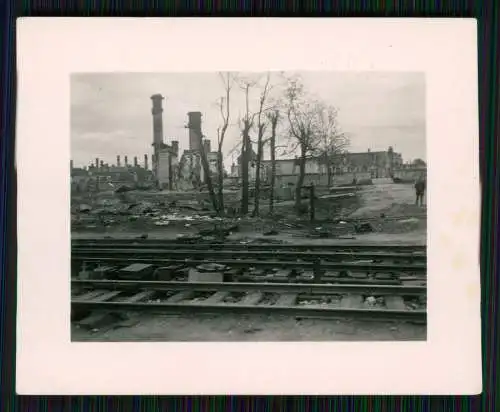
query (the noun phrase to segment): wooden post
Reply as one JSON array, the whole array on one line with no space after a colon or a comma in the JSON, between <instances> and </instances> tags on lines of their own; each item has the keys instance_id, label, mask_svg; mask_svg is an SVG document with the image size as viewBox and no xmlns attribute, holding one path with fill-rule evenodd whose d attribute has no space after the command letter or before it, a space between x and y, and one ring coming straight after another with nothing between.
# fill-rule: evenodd
<instances>
[{"instance_id":1,"label":"wooden post","mask_svg":"<svg viewBox=\"0 0 500 412\"><path fill-rule=\"evenodd\" d=\"M315 188L313 183L311 183L309 187L310 191L310 220L313 221L315 220L315 206L314 202L315 194Z\"/></svg>"}]
</instances>

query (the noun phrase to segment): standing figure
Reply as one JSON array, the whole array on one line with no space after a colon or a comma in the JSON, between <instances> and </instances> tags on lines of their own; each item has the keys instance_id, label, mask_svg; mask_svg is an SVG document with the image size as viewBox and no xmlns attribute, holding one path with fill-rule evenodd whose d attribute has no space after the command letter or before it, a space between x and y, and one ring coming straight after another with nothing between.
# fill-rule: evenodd
<instances>
[{"instance_id":1,"label":"standing figure","mask_svg":"<svg viewBox=\"0 0 500 412\"><path fill-rule=\"evenodd\" d=\"M421 207L423 204L423 200L426 188L426 182L424 177L420 175L420 177L415 184L416 198L416 205L420 205Z\"/></svg>"}]
</instances>

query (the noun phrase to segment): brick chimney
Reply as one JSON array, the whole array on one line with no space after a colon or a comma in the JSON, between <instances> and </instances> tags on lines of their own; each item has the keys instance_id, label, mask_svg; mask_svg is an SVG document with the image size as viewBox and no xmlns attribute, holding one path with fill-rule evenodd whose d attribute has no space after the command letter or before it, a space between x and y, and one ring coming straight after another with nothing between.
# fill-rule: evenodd
<instances>
[{"instance_id":1,"label":"brick chimney","mask_svg":"<svg viewBox=\"0 0 500 412\"><path fill-rule=\"evenodd\" d=\"M126 168L128 165L128 157L126 154L124 157L124 161Z\"/></svg>"},{"instance_id":2,"label":"brick chimney","mask_svg":"<svg viewBox=\"0 0 500 412\"><path fill-rule=\"evenodd\" d=\"M134 158L134 167L137 167L138 165L138 159L136 155Z\"/></svg>"},{"instance_id":3,"label":"brick chimney","mask_svg":"<svg viewBox=\"0 0 500 412\"><path fill-rule=\"evenodd\" d=\"M202 112L188 112L188 118L189 140L189 149L194 151L198 151L201 149L200 144L200 140L202 135L201 126L201 122Z\"/></svg>"},{"instance_id":4,"label":"brick chimney","mask_svg":"<svg viewBox=\"0 0 500 412\"><path fill-rule=\"evenodd\" d=\"M144 169L147 170L148 170L148 156L146 153L144 156Z\"/></svg>"},{"instance_id":5,"label":"brick chimney","mask_svg":"<svg viewBox=\"0 0 500 412\"><path fill-rule=\"evenodd\" d=\"M117 162L116 166L119 167L121 166L120 155L117 155Z\"/></svg>"},{"instance_id":6,"label":"brick chimney","mask_svg":"<svg viewBox=\"0 0 500 412\"><path fill-rule=\"evenodd\" d=\"M99 158L96 158L95 161L95 165L96 169L99 169L99 163L100 165L99 160Z\"/></svg>"}]
</instances>

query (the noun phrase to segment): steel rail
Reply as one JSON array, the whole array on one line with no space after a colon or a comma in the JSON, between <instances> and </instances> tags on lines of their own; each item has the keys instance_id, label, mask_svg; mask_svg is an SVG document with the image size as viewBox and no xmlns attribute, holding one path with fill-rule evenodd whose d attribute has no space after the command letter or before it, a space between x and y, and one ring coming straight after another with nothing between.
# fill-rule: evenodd
<instances>
[{"instance_id":1,"label":"steel rail","mask_svg":"<svg viewBox=\"0 0 500 412\"><path fill-rule=\"evenodd\" d=\"M349 294L372 295L392 295L409 296L424 295L427 291L427 287L416 286L370 285L348 284L333 285L325 284L299 284L277 283L250 283L228 282L186 282L164 281L139 281L117 280L71 280L71 286L88 287L96 289L125 290L143 290L145 289L159 291L183 291L187 290L198 291L213 291L248 292L257 291L267 293L286 293L309 294Z\"/></svg>"},{"instance_id":2,"label":"steel rail","mask_svg":"<svg viewBox=\"0 0 500 412\"><path fill-rule=\"evenodd\" d=\"M264 267L277 268L289 267L316 269L344 270L382 272L401 272L426 273L427 269L427 265L383 264L345 262L323 262L289 261L237 260L212 259L209 261L206 259L173 259L154 257L143 258L110 256L103 257L91 255L78 255L72 254L71 261L100 262L116 262L132 264L137 263L153 264L167 266L176 264L193 267L207 262L220 264L231 267Z\"/></svg>"},{"instance_id":3,"label":"steel rail","mask_svg":"<svg viewBox=\"0 0 500 412\"><path fill-rule=\"evenodd\" d=\"M91 248L75 247L72 251L75 255L88 253L93 255L102 254L104 255L109 254L117 255L121 254L152 255L159 255L163 254L184 256L185 255L210 256L248 256L265 258L272 257L290 257L310 259L322 258L339 259L347 258L384 259L399 259L419 261L426 261L426 255L403 254L391 253L377 253L361 252L357 253L329 251L312 251L308 252L298 251L280 251L260 250L256 251L250 250L205 250L173 249L163 248L153 249L137 247L123 248Z\"/></svg>"},{"instance_id":4,"label":"steel rail","mask_svg":"<svg viewBox=\"0 0 500 412\"><path fill-rule=\"evenodd\" d=\"M349 317L390 320L400 320L420 322L426 322L427 316L426 311L418 310L403 310L336 308L324 308L301 306L253 305L225 304L209 304L197 303L193 304L181 303L105 302L71 300L72 311L129 311L197 314L201 313L206 314L257 314L313 317L342 318Z\"/></svg>"},{"instance_id":5,"label":"steel rail","mask_svg":"<svg viewBox=\"0 0 500 412\"><path fill-rule=\"evenodd\" d=\"M184 242L178 240L138 239L72 239L71 243L72 247L79 246L90 247L94 246L114 248L115 247L120 248L124 245L136 247L140 247L165 248L169 247L174 248L182 248L188 246L192 249L218 249L241 250L251 249L276 250L315 250L319 249L322 250L341 251L345 250L354 251L389 251L393 253L397 251L421 252L425 253L426 249L425 245L375 244L293 244L255 243L248 244L236 243L208 243L200 242L196 243Z\"/></svg>"}]
</instances>

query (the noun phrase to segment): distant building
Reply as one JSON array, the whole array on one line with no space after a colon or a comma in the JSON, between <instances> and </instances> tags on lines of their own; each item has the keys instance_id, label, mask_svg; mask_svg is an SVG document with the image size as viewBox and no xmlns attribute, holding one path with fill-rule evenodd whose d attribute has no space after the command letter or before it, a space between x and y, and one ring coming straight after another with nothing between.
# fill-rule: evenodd
<instances>
[{"instance_id":1,"label":"distant building","mask_svg":"<svg viewBox=\"0 0 500 412\"><path fill-rule=\"evenodd\" d=\"M390 177L394 170L403 167L402 155L393 151L392 146L386 151L379 151L373 152L369 150L365 152L351 153L347 152L338 156L333 162L333 173L337 175L342 174L365 173L370 173L371 178L384 177ZM300 172L300 159L296 157L292 159L276 159L276 176L297 176ZM327 174L327 167L325 163L321 158L315 157L306 158L305 171L305 175L314 174ZM271 173L271 160L262 160L261 165L261 179L268 180ZM249 167L249 180L255 180L255 166L256 154L252 149L251 161ZM231 172L232 176L241 177L241 156L239 156L237 165L233 165Z\"/></svg>"},{"instance_id":2,"label":"distant building","mask_svg":"<svg viewBox=\"0 0 500 412\"><path fill-rule=\"evenodd\" d=\"M402 154L394 152L392 146L386 151L377 151L373 152L369 150L366 152L350 153L346 153L339 156L339 165L334 167L334 174L351 173L364 173L369 172L372 178L392 177L391 176L394 170L402 167L403 163Z\"/></svg>"},{"instance_id":3,"label":"distant building","mask_svg":"<svg viewBox=\"0 0 500 412\"><path fill-rule=\"evenodd\" d=\"M149 182L153 179L153 173L145 168L140 166L136 163L133 165L118 166L105 164L100 162L98 167L93 164L87 168L71 168L71 186L72 192L100 191L107 190L111 190L119 185Z\"/></svg>"}]
</instances>

